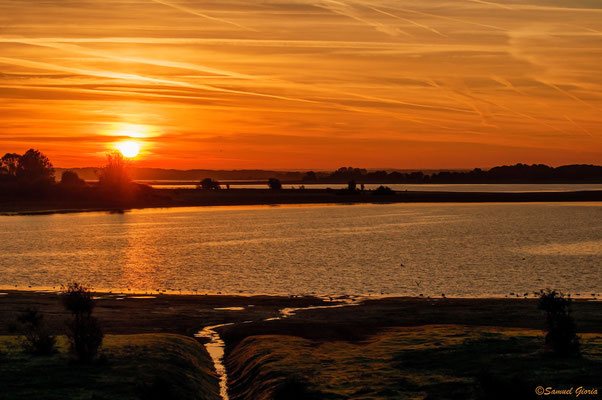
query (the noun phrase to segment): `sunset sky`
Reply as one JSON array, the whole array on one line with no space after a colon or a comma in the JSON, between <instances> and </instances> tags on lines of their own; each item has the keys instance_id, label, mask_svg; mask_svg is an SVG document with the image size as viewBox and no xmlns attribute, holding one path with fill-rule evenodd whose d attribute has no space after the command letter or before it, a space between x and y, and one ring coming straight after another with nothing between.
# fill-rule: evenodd
<instances>
[{"instance_id":1,"label":"sunset sky","mask_svg":"<svg viewBox=\"0 0 602 400\"><path fill-rule=\"evenodd\" d=\"M602 2L598 0L315 0L256 0L0 0L0 152L23 152L32 146L46 153L57 167L98 166L119 141L136 140L142 146L136 165L172 168L210 168L331 169L346 165L368 168L449 168L482 167L519 162L551 164L602 163Z\"/></svg>"}]
</instances>

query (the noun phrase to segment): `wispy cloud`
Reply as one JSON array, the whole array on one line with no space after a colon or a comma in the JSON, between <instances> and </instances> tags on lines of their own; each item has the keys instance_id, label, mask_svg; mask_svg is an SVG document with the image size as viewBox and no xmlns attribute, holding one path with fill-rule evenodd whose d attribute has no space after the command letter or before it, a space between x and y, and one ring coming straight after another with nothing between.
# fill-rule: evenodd
<instances>
[{"instance_id":1,"label":"wispy cloud","mask_svg":"<svg viewBox=\"0 0 602 400\"><path fill-rule=\"evenodd\" d=\"M397 27L375 20L365 16L354 6L339 1L331 0L322 0L313 4L318 7L324 8L332 12L352 19L358 21L387 35L395 37L401 35L411 36L408 32L404 31Z\"/></svg>"},{"instance_id":2,"label":"wispy cloud","mask_svg":"<svg viewBox=\"0 0 602 400\"><path fill-rule=\"evenodd\" d=\"M274 2L166 0L46 2L0 0L0 93L0 152L28 146L27 137L43 145L55 162L90 164L90 154L101 154L108 127L122 123L153 126L155 134L149 141L153 156L140 162L157 165L164 156L176 167L283 167L332 168L340 162L359 166L436 167L468 167L514 161L533 162L597 162L602 156L602 137L598 133L602 118L602 78L598 72L602 51L602 6L590 0L436 0L421 2L405 0L302 0ZM219 148L219 156L207 157Z\"/></svg>"},{"instance_id":3,"label":"wispy cloud","mask_svg":"<svg viewBox=\"0 0 602 400\"><path fill-rule=\"evenodd\" d=\"M181 5L177 3L163 0L149 0L155 3L159 4L181 11L185 13L200 17L217 22L230 25L244 30L248 30L253 31L255 30L232 21L221 18L216 17L206 14L185 6Z\"/></svg>"},{"instance_id":4,"label":"wispy cloud","mask_svg":"<svg viewBox=\"0 0 602 400\"><path fill-rule=\"evenodd\" d=\"M412 25L425 29L438 35L446 37L447 35L442 34L442 33L435 29L427 25L417 22L417 21L406 18L400 16L383 10L375 7L369 6L367 7L379 13L411 24Z\"/></svg>"}]
</instances>

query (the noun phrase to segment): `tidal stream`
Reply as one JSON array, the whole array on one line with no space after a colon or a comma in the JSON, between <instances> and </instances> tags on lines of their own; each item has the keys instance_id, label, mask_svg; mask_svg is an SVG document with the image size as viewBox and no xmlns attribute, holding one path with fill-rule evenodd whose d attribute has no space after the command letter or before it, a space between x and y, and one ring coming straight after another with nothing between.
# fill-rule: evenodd
<instances>
[{"instance_id":1,"label":"tidal stream","mask_svg":"<svg viewBox=\"0 0 602 400\"><path fill-rule=\"evenodd\" d=\"M204 345L206 349L213 361L215 370L219 378L220 394L222 400L229 400L228 389L228 377L226 368L224 362L224 352L225 344L216 329L226 326L233 325L236 323L226 323L224 324L215 325L205 327L193 336L204 339L208 340ZM350 306L356 306L362 304L362 299L353 297L348 298L332 300L338 303L334 305L327 305L292 308L284 308L280 310L278 316L265 319L262 321L272 321L287 318L295 315L298 311L318 309L338 308ZM245 321L241 323L250 323L255 321Z\"/></svg>"}]
</instances>

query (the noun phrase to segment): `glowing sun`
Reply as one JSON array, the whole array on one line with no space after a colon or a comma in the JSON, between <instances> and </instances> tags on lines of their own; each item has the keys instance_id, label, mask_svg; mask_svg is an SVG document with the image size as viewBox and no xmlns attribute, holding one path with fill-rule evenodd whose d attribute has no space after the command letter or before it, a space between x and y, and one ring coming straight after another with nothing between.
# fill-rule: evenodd
<instances>
[{"instance_id":1,"label":"glowing sun","mask_svg":"<svg viewBox=\"0 0 602 400\"><path fill-rule=\"evenodd\" d=\"M139 154L140 150L140 145L137 143L133 141L126 141L117 144L117 147L124 157L129 158L133 158L137 156Z\"/></svg>"}]
</instances>

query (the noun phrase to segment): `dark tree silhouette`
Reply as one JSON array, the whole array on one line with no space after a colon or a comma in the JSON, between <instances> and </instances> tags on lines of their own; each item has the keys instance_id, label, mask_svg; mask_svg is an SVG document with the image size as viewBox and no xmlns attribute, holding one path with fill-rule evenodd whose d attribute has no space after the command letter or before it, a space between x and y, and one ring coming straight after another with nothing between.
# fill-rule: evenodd
<instances>
[{"instance_id":1,"label":"dark tree silhouette","mask_svg":"<svg viewBox=\"0 0 602 400\"><path fill-rule=\"evenodd\" d=\"M73 283L64 288L62 296L63 306L73 314L73 320L68 323L68 331L67 335L69 339L71 352L81 363L88 363L93 360L101 345L104 335L97 319L91 315L95 305L91 291L87 288L77 283Z\"/></svg>"},{"instance_id":2,"label":"dark tree silhouette","mask_svg":"<svg viewBox=\"0 0 602 400\"><path fill-rule=\"evenodd\" d=\"M18 167L19 165L20 155L15 153L6 153L0 160L0 178L7 180L11 180L16 178L17 174Z\"/></svg>"},{"instance_id":3,"label":"dark tree silhouette","mask_svg":"<svg viewBox=\"0 0 602 400\"><path fill-rule=\"evenodd\" d=\"M79 177L77 173L72 171L64 171L61 176L61 185L72 187L80 187L85 186L85 181Z\"/></svg>"},{"instance_id":4,"label":"dark tree silhouette","mask_svg":"<svg viewBox=\"0 0 602 400\"><path fill-rule=\"evenodd\" d=\"M548 289L541 292L538 304L538 308L546 313L546 320L548 331L545 338L545 344L547 348L551 348L558 356L577 356L579 353L579 339L576 333L576 324L571 314L571 299L563 297L562 293Z\"/></svg>"},{"instance_id":5,"label":"dark tree silhouette","mask_svg":"<svg viewBox=\"0 0 602 400\"><path fill-rule=\"evenodd\" d=\"M270 189L275 190L280 190L282 187L282 185L279 179L275 178L270 178L268 181L268 185Z\"/></svg>"},{"instance_id":6,"label":"dark tree silhouette","mask_svg":"<svg viewBox=\"0 0 602 400\"><path fill-rule=\"evenodd\" d=\"M28 182L43 182L54 183L54 168L48 157L37 150L31 149L19 158L16 174L18 179Z\"/></svg>"},{"instance_id":7,"label":"dark tree silhouette","mask_svg":"<svg viewBox=\"0 0 602 400\"><path fill-rule=\"evenodd\" d=\"M54 169L52 164L46 156L37 150L31 149L22 155L14 153L6 153L0 160L0 178L4 181L17 181L24 184L49 184L54 183Z\"/></svg>"},{"instance_id":8,"label":"dark tree silhouette","mask_svg":"<svg viewBox=\"0 0 602 400\"><path fill-rule=\"evenodd\" d=\"M353 192L356 190L357 185L355 180L352 180L348 182L348 191Z\"/></svg>"},{"instance_id":9,"label":"dark tree silhouette","mask_svg":"<svg viewBox=\"0 0 602 400\"><path fill-rule=\"evenodd\" d=\"M35 306L22 311L17 318L17 322L19 327L20 332L24 335L25 339L23 343L23 347L25 351L35 355L48 355L53 354L56 350L55 346L56 342L56 338L49 333L44 321L44 316Z\"/></svg>"},{"instance_id":10,"label":"dark tree silhouette","mask_svg":"<svg viewBox=\"0 0 602 400\"><path fill-rule=\"evenodd\" d=\"M468 171L443 171L426 174L421 171L407 172L403 173L398 171L388 172L383 170L368 172L364 169L348 167L343 167L331 173L320 178L321 182L341 183L353 180L371 183L427 183L431 182L438 183L519 183L588 182L597 183L602 182L602 166L588 165L567 165L554 168L539 164L528 165L519 163L515 165L493 167L489 171L478 168Z\"/></svg>"},{"instance_id":11,"label":"dark tree silhouette","mask_svg":"<svg viewBox=\"0 0 602 400\"><path fill-rule=\"evenodd\" d=\"M216 190L220 189L220 186L219 182L215 181L210 178L206 178L201 181L199 185L201 189L206 190Z\"/></svg>"},{"instance_id":12,"label":"dark tree silhouette","mask_svg":"<svg viewBox=\"0 0 602 400\"><path fill-rule=\"evenodd\" d=\"M129 196L132 189L132 182L129 174L130 164L119 152L114 152L107 154L107 161L105 166L100 171L99 176L99 186L102 190L111 194L117 196L117 200L123 200Z\"/></svg>"}]
</instances>

